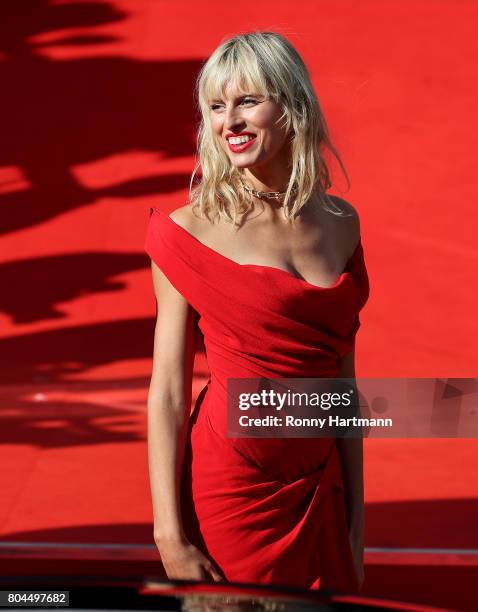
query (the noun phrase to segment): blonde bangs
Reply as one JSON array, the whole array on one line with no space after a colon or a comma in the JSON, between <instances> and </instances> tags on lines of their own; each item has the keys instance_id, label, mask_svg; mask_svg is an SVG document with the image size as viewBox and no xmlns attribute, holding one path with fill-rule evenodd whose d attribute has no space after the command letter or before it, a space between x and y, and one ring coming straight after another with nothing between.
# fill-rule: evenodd
<instances>
[{"instance_id":1,"label":"blonde bangs","mask_svg":"<svg viewBox=\"0 0 478 612\"><path fill-rule=\"evenodd\" d=\"M230 83L242 94L251 93L267 96L274 95L270 88L254 54L245 45L239 45L230 48L230 52L225 53L217 58L211 57L211 61L202 74L202 79L198 83L199 87L198 96L201 107L207 107L211 101L223 99L226 89Z\"/></svg>"}]
</instances>

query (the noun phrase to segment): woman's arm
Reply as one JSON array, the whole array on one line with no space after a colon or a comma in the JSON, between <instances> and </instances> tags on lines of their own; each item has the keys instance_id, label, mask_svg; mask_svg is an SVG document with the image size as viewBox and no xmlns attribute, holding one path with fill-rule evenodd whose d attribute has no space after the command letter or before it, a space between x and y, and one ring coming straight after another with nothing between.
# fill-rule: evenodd
<instances>
[{"instance_id":1,"label":"woman's arm","mask_svg":"<svg viewBox=\"0 0 478 612\"><path fill-rule=\"evenodd\" d=\"M196 312L170 282L156 264L152 261L153 282L157 305L157 317L154 340L153 367L147 402L148 414L148 462L154 521L154 539L160 553L163 565L169 578L222 580L222 576L212 562L194 545L187 540L181 518L181 484L191 403L193 369L197 335Z\"/></svg>"},{"instance_id":2,"label":"woman's arm","mask_svg":"<svg viewBox=\"0 0 478 612\"><path fill-rule=\"evenodd\" d=\"M361 438L337 438L337 446L339 453L344 483L345 500L347 512L349 531L360 530L363 524L364 502L363 461L363 442ZM357 245L361 235L359 214L350 203L340 198L341 204L345 206L349 213L344 219L346 220L346 244ZM355 388L355 341L352 349L341 361L338 378L347 378L354 379L353 384Z\"/></svg>"},{"instance_id":3,"label":"woman's arm","mask_svg":"<svg viewBox=\"0 0 478 612\"><path fill-rule=\"evenodd\" d=\"M191 401L193 368L196 345L196 327L195 312L182 295L172 286L167 278L154 262L152 262L153 283L157 306L157 317L154 338L153 367L148 396L148 456L150 483L153 507L155 539L174 540L184 539L180 508L180 482L184 459L186 436Z\"/></svg>"},{"instance_id":4,"label":"woman's arm","mask_svg":"<svg viewBox=\"0 0 478 612\"><path fill-rule=\"evenodd\" d=\"M343 438L337 437L337 446L343 477L345 501L349 535L351 542L360 586L363 581L364 521L364 488L363 465L363 437ZM355 347L342 361L338 378L353 378L355 387Z\"/></svg>"}]
</instances>

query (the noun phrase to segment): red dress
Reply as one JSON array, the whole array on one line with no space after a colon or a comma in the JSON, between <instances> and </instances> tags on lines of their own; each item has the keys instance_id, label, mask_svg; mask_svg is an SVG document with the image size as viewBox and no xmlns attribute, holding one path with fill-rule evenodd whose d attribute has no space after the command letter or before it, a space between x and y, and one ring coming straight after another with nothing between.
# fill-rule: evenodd
<instances>
[{"instance_id":1,"label":"red dress","mask_svg":"<svg viewBox=\"0 0 478 612\"><path fill-rule=\"evenodd\" d=\"M353 592L358 588L348 533L341 470L334 438L227 438L227 378L337 377L338 360L352 349L355 335L360 325L359 312L368 299L370 289L360 240L344 271L333 285L326 288L314 285L283 270L269 266L236 263L202 243L162 211L152 207L145 243L146 252L199 315L199 327L203 333L210 378L197 399L189 424L181 497L184 529L190 541L213 561L227 580Z\"/></svg>"}]
</instances>

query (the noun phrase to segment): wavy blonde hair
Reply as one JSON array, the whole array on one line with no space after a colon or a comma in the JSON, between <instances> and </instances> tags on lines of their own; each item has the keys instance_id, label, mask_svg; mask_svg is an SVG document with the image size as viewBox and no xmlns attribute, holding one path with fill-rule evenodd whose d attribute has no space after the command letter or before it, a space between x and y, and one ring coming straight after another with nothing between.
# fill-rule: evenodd
<instances>
[{"instance_id":1,"label":"wavy blonde hair","mask_svg":"<svg viewBox=\"0 0 478 612\"><path fill-rule=\"evenodd\" d=\"M237 216L251 209L253 201L251 196L243 187L241 170L232 164L213 131L210 120L210 101L222 97L229 82L236 84L242 93L253 92L273 99L282 105L283 111L281 118L291 136L291 172L284 202L285 213L288 218L294 218L316 189L321 203L326 206L332 203L326 192L332 185L329 170L322 151L327 148L336 158L345 176L349 188L350 181L345 168L329 137L327 125L304 62L297 51L286 38L277 33L269 31L255 31L234 36L218 46L202 67L196 80L195 97L201 115L197 137L197 162L193 171L189 187L190 203L209 219L209 214L219 215L227 221L236 222ZM201 166L202 178L194 184L197 171Z\"/></svg>"}]
</instances>

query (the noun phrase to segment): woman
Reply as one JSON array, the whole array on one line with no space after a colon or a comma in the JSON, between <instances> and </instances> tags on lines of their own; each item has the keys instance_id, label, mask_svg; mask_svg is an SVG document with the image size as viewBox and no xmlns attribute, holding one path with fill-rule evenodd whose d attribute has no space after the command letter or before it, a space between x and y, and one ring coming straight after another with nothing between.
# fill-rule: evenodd
<instances>
[{"instance_id":1,"label":"woman","mask_svg":"<svg viewBox=\"0 0 478 612\"><path fill-rule=\"evenodd\" d=\"M197 94L202 117L199 130L198 147L202 178L191 192L191 202L168 215L152 207L145 248L150 256L157 307L153 369L148 399L148 442L155 539L168 577L267 583L346 591L358 591L363 579L363 507L362 440L337 438L229 438L227 434L227 378L354 377L354 340L360 324L358 314L370 294L357 213L347 201L325 194L331 184L322 149L329 148L344 168L328 137L326 125L306 67L296 50L281 35L271 32L253 32L234 37L219 46L204 65L197 80ZM189 416L197 325L202 332L211 376Z\"/></svg>"}]
</instances>

